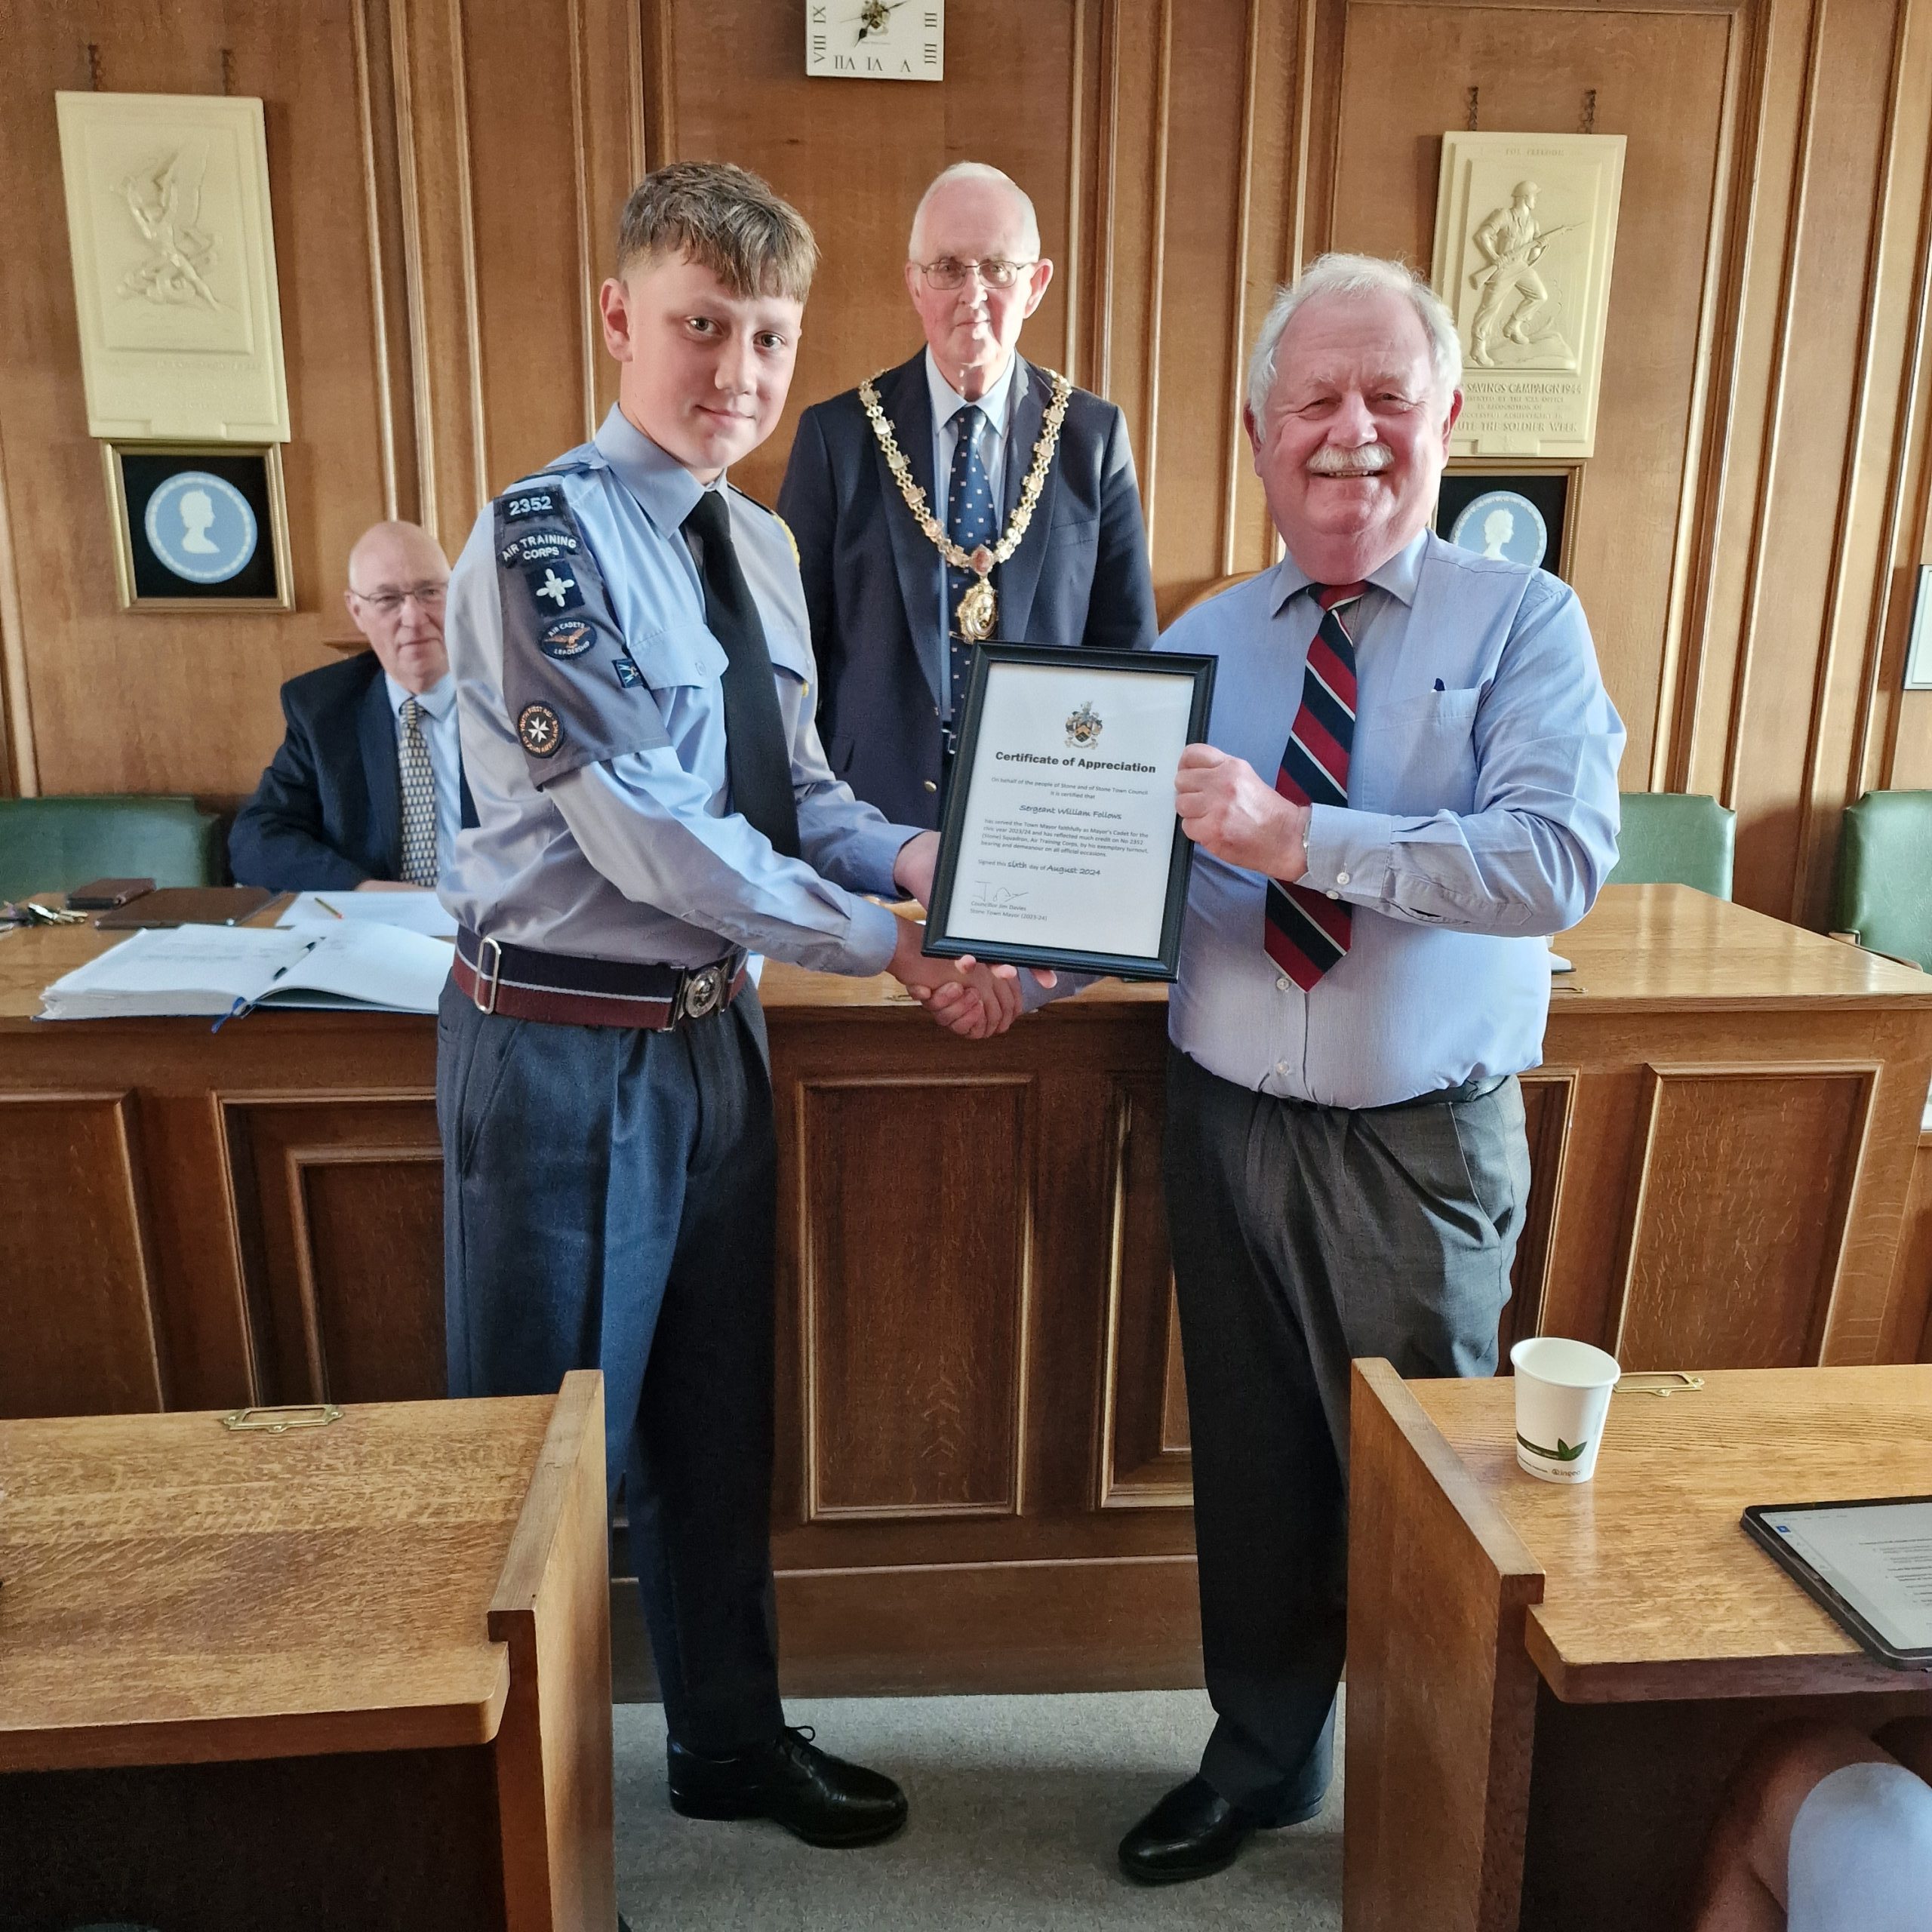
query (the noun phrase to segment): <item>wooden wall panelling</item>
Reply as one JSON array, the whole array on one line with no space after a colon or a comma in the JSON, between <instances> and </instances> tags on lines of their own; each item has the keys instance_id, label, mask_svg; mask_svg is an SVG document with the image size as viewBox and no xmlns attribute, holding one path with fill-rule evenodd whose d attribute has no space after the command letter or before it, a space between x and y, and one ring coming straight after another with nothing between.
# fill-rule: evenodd
<instances>
[{"instance_id":1,"label":"wooden wall panelling","mask_svg":"<svg viewBox=\"0 0 1932 1932\"><path fill-rule=\"evenodd\" d=\"M482 386L464 11L461 0L389 0L420 488L420 520L452 556L461 548L480 504L487 498L485 401Z\"/></svg>"},{"instance_id":2,"label":"wooden wall panelling","mask_svg":"<svg viewBox=\"0 0 1932 1932\"><path fill-rule=\"evenodd\" d=\"M1191 1465L1179 1331L1162 1189L1161 1146L1164 1086L1160 1075L1152 1073L1116 1084L1111 1102L1115 1175L1112 1212L1106 1343L1103 1361L1106 1402L1103 1431L1103 1463L1097 1500L1100 1507L1187 1506L1191 1502Z\"/></svg>"},{"instance_id":3,"label":"wooden wall panelling","mask_svg":"<svg viewBox=\"0 0 1932 1932\"><path fill-rule=\"evenodd\" d=\"M1928 560L1928 523L1932 518L1932 359L1927 355L1928 315L1932 313L1932 6L1915 0L1905 11L1907 43L1900 66L1904 83L1895 122L1895 186L1911 182L1918 192L1915 248L1905 263L1903 238L1911 226L1904 216L1887 224L1908 275L1891 281L1889 300L1910 312L1906 370L1893 462L1889 544L1880 559L1883 649L1878 654L1861 737L1864 758L1853 790L1932 788L1932 694L1902 691L1903 670L1915 603L1919 565Z\"/></svg>"},{"instance_id":4,"label":"wooden wall panelling","mask_svg":"<svg viewBox=\"0 0 1932 1932\"><path fill-rule=\"evenodd\" d=\"M1555 1069L1547 1065L1521 1080L1525 1113L1525 1135L1531 1160L1531 1187L1512 1271L1512 1294L1499 1327L1497 1373L1509 1373L1509 1349L1517 1340L1544 1332L1542 1322L1555 1204L1564 1177L1570 1125L1575 1107L1577 1078L1574 1069Z\"/></svg>"},{"instance_id":5,"label":"wooden wall panelling","mask_svg":"<svg viewBox=\"0 0 1932 1932\"><path fill-rule=\"evenodd\" d=\"M1882 559L1888 448L1895 439L1906 309L1881 301L1899 221L1915 234L1918 223L1892 201L1887 145L1897 122L1903 46L1898 10L1878 0L1820 0L1773 8L1752 289L1747 304L1746 368L1761 371L1765 401L1754 446L1740 442L1720 543L1727 562L1715 630L1737 640L1728 669L1709 666L1698 729L1700 789L1716 790L1740 811L1737 896L1778 915L1821 923L1829 892L1836 814L1863 758L1857 737L1874 623L1871 589Z\"/></svg>"},{"instance_id":6,"label":"wooden wall panelling","mask_svg":"<svg viewBox=\"0 0 1932 1932\"><path fill-rule=\"evenodd\" d=\"M477 408L480 493L475 504L587 437L595 393L595 359L605 359L600 334L592 343L587 313L611 250L608 238L593 263L586 171L587 18L580 0L550 10L540 23L522 0L460 0L462 85L453 103L461 115L448 137L467 158L469 283ZM467 534L467 523L444 533L453 551Z\"/></svg>"},{"instance_id":7,"label":"wooden wall panelling","mask_svg":"<svg viewBox=\"0 0 1932 1932\"><path fill-rule=\"evenodd\" d=\"M1643 1144L1624 1229L1624 1292L1613 1350L1626 1367L1640 1371L1697 1366L1714 1361L1754 1367L1809 1365L1821 1360L1845 1224L1878 1069L1873 1066L1764 1069L1660 1065L1649 1068ZM1704 1291L1692 1299L1681 1292L1687 1278Z\"/></svg>"},{"instance_id":8,"label":"wooden wall panelling","mask_svg":"<svg viewBox=\"0 0 1932 1932\"><path fill-rule=\"evenodd\" d=\"M1595 454L1589 463L1589 512L1577 528L1571 576L1588 611L1610 692L1630 731L1623 781L1641 788L1651 768L1680 503L1694 488L1691 428L1714 222L1724 189L1717 177L1734 31L1729 12L1709 5L1613 13L1562 4L1477 10L1424 0L1361 0L1347 8L1343 59L1327 83L1337 95L1331 247L1402 256L1427 272L1431 264L1442 130L1466 125L1469 88L1478 88L1481 128L1571 133L1580 128L1586 88L1595 89L1595 131L1626 134L1628 145Z\"/></svg>"},{"instance_id":9,"label":"wooden wall panelling","mask_svg":"<svg viewBox=\"0 0 1932 1932\"><path fill-rule=\"evenodd\" d=\"M416 521L420 515L415 414L412 389L396 108L397 100L386 0L353 0L353 29L371 303L371 343L377 396L377 434L382 467L383 516ZM326 614L335 622L331 591L337 580L346 575L346 558L325 558L316 594Z\"/></svg>"},{"instance_id":10,"label":"wooden wall panelling","mask_svg":"<svg viewBox=\"0 0 1932 1932\"><path fill-rule=\"evenodd\" d=\"M0 1300L0 1417L158 1411L165 1403L165 1378L156 1331L155 1273L133 1095L126 1091L8 1094L0 1103L0 1253L7 1257Z\"/></svg>"},{"instance_id":11,"label":"wooden wall panelling","mask_svg":"<svg viewBox=\"0 0 1932 1932\"><path fill-rule=\"evenodd\" d=\"M1032 1140L1026 1082L964 1072L955 1081L808 1080L799 1096L800 1174L811 1207L802 1289L807 1515L814 1521L855 1516L1017 1513L1020 1509L1029 1265L1026 1217Z\"/></svg>"},{"instance_id":12,"label":"wooden wall panelling","mask_svg":"<svg viewBox=\"0 0 1932 1932\"><path fill-rule=\"evenodd\" d=\"M1903 8L1854 0L1871 30L1848 35L1835 29L1843 0L1820 0L1826 26L1798 247L1804 357L1790 367L1785 448L1768 518L1759 633L1752 651L1774 675L1748 691L1739 731L1744 752L1732 801L1749 816L1759 799L1760 836L1740 841L1740 868L1750 901L1806 924L1825 924L1838 815L1861 755L1853 740L1872 648L1872 590L1880 558L1890 445L1894 431L1906 309L1886 315L1878 301L1890 213L1890 150L1897 115ZM1777 806L1795 792L1795 822L1780 836ZM1789 878L1782 903L1770 895Z\"/></svg>"},{"instance_id":13,"label":"wooden wall panelling","mask_svg":"<svg viewBox=\"0 0 1932 1932\"><path fill-rule=\"evenodd\" d=\"M1916 1314L1921 1340L1915 1358L1932 1362L1932 1132L1921 1134L1913 1167L1904 1229L1900 1247L1894 1296L1903 1312L1907 1332L1910 1332L1912 1316Z\"/></svg>"},{"instance_id":14,"label":"wooden wall panelling","mask_svg":"<svg viewBox=\"0 0 1932 1932\"><path fill-rule=\"evenodd\" d=\"M227 1108L238 1202L242 1205L251 1302L263 1401L365 1402L431 1399L447 1392L441 1286L442 1166L432 1101L387 1095L378 1100L232 1099Z\"/></svg>"},{"instance_id":15,"label":"wooden wall panelling","mask_svg":"<svg viewBox=\"0 0 1932 1932\"><path fill-rule=\"evenodd\" d=\"M287 676L327 660L324 642L348 629L336 592L348 545L389 503L365 131L357 109L365 11L352 0L318 0L294 33L282 8L266 2L156 11L122 0L80 0L71 8L11 9L3 123L10 173L32 186L0 208L0 248L8 263L0 305L8 352L0 370L0 475L13 564L13 595L0 592L18 786L44 792L168 790L231 796L251 788L281 731L275 692ZM220 93L226 64L235 91L263 97L294 442L284 452L297 611L229 616L119 613L100 455L87 432L52 97L57 89L88 88L91 42L106 90Z\"/></svg>"},{"instance_id":16,"label":"wooden wall panelling","mask_svg":"<svg viewBox=\"0 0 1932 1932\"><path fill-rule=\"evenodd\" d=\"M786 414L769 443L733 470L734 480L764 502L774 500L798 410L912 355L922 340L902 281L908 227L919 194L941 168L961 158L984 159L1013 174L1035 201L1045 247L1061 271L1027 328L1022 350L1051 366L1066 355L1066 276L1075 269L1063 255L1072 221L1069 106L1076 69L1084 72L1085 9L1070 1L986 0L950 22L942 86L808 79L803 71L802 23L795 9L775 10L759 0L700 5L697 0L657 0L646 14L645 99L654 134L650 159L729 158L763 174L811 221L823 251Z\"/></svg>"}]
</instances>

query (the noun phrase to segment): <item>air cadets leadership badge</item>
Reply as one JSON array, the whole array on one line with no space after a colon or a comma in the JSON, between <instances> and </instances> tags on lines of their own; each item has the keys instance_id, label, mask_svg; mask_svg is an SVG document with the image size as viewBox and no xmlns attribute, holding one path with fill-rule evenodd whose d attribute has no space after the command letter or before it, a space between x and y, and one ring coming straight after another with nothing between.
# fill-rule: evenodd
<instances>
[{"instance_id":1,"label":"air cadets leadership badge","mask_svg":"<svg viewBox=\"0 0 1932 1932\"><path fill-rule=\"evenodd\" d=\"M525 706L517 718L518 735L525 750L534 757L547 758L555 754L564 740L561 723L556 712L546 704L532 703Z\"/></svg>"},{"instance_id":2,"label":"air cadets leadership badge","mask_svg":"<svg viewBox=\"0 0 1932 1932\"><path fill-rule=\"evenodd\" d=\"M550 623L539 636L539 647L544 655L554 660L563 660L575 657L589 648L595 637L595 629L589 623L580 619L563 618Z\"/></svg>"},{"instance_id":3,"label":"air cadets leadership badge","mask_svg":"<svg viewBox=\"0 0 1932 1932\"><path fill-rule=\"evenodd\" d=\"M1070 748L1084 749L1091 748L1097 741L1103 730L1103 721L1090 702L1085 702L1066 720L1066 744Z\"/></svg>"}]
</instances>

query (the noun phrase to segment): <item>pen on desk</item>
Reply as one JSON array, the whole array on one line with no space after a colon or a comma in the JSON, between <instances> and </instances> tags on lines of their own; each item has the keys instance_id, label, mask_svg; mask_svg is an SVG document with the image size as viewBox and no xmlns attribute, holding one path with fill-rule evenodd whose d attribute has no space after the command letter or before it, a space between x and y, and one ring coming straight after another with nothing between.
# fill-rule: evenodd
<instances>
[{"instance_id":1,"label":"pen on desk","mask_svg":"<svg viewBox=\"0 0 1932 1932\"><path fill-rule=\"evenodd\" d=\"M342 919L344 916L339 910L317 894L315 903L320 909L337 919Z\"/></svg>"},{"instance_id":2,"label":"pen on desk","mask_svg":"<svg viewBox=\"0 0 1932 1932\"><path fill-rule=\"evenodd\" d=\"M210 1029L211 1033L218 1033L228 1021L252 1010L258 1002L238 995L229 1010L217 1020ZM291 968L321 943L318 939L306 943L301 952L272 974L269 983L270 986L283 977ZM264 989L264 998L268 989Z\"/></svg>"}]
</instances>

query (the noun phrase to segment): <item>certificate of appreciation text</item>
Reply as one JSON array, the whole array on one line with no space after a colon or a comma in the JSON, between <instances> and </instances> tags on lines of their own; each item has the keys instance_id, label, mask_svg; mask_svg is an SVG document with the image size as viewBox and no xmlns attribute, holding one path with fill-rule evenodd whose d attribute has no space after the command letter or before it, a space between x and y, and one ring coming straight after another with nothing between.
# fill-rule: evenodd
<instances>
[{"instance_id":1,"label":"certificate of appreciation text","mask_svg":"<svg viewBox=\"0 0 1932 1932\"><path fill-rule=\"evenodd\" d=\"M1189 851L1175 816L1174 780L1182 749L1204 728L1211 659L997 645L983 650L976 664L949 797L927 950L1082 969L1172 977Z\"/></svg>"}]
</instances>

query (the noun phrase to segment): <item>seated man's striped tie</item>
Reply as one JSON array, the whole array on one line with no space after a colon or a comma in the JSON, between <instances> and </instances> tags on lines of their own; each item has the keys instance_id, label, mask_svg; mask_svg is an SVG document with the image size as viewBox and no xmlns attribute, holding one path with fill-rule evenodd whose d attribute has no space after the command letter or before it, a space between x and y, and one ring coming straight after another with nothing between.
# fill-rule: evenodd
<instances>
[{"instance_id":1,"label":"seated man's striped tie","mask_svg":"<svg viewBox=\"0 0 1932 1932\"><path fill-rule=\"evenodd\" d=\"M1277 792L1297 804L1345 806L1357 694L1355 648L1341 613L1364 595L1367 586L1360 583L1315 586L1324 614L1307 656L1303 695L1275 781ZM1266 894L1265 946L1269 957L1306 992L1349 949L1352 909L1318 890L1269 881Z\"/></svg>"}]
</instances>

